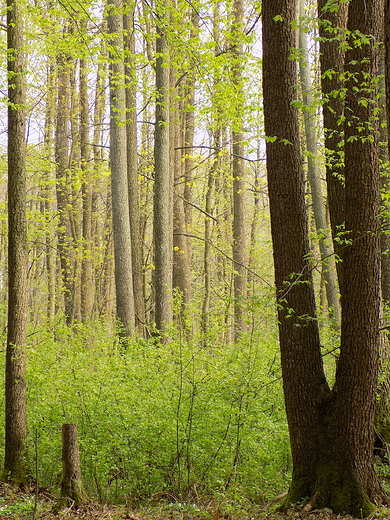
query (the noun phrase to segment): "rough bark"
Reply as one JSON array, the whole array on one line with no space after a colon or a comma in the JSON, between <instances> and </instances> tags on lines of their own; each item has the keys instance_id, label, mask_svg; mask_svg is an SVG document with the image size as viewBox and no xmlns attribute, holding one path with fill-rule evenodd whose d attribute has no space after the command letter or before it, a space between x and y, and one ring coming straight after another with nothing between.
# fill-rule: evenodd
<instances>
[{"instance_id":1,"label":"rough bark","mask_svg":"<svg viewBox=\"0 0 390 520\"><path fill-rule=\"evenodd\" d=\"M78 441L78 430L76 424L62 424L62 469L61 492L61 496L63 499L60 503L64 502L64 505L73 505L77 506L86 500L86 495L82 483L80 459Z\"/></svg>"},{"instance_id":2,"label":"rough bark","mask_svg":"<svg viewBox=\"0 0 390 520\"><path fill-rule=\"evenodd\" d=\"M303 174L300 156L298 113L291 103L295 100L296 65L291 58L291 49L295 44L295 33L291 24L296 18L296 2L263 0L263 79L265 131L267 138L267 171L270 205L276 289L279 321L279 335L286 410L289 425L293 464L292 484L287 503L300 500L304 496L310 496L316 473L317 427L320 418L319 407L322 392L328 391L321 359L320 345L310 264L308 260L309 248L303 184ZM298 482L306 486L306 490L300 489L296 494L295 489Z\"/></svg>"},{"instance_id":3,"label":"rough bark","mask_svg":"<svg viewBox=\"0 0 390 520\"><path fill-rule=\"evenodd\" d=\"M110 55L111 59L110 72L110 156L113 226L114 234L115 283L116 291L116 310L121 329L121 336L128 337L133 335L135 327L135 316L132 271L131 232L130 228L127 171L127 148L126 125L125 88L123 53L123 5L122 0L113 0L108 3L108 29L111 41Z\"/></svg>"},{"instance_id":4,"label":"rough bark","mask_svg":"<svg viewBox=\"0 0 390 520\"><path fill-rule=\"evenodd\" d=\"M125 67L126 79L126 106L127 162L127 171L129 202L129 213L131 234L133 286L136 326L139 333L143 334L145 323L145 310L143 290L143 274L142 270L143 256L140 221L140 209L138 175L137 121L137 110L136 103L137 81L135 65L135 41L133 21L134 6L131 11L125 13L124 18ZM126 4L130 2L126 0Z\"/></svg>"},{"instance_id":5,"label":"rough bark","mask_svg":"<svg viewBox=\"0 0 390 520\"><path fill-rule=\"evenodd\" d=\"M23 49L23 26L20 1L8 0L7 5L7 43L8 57L7 61L8 79L8 316L5 377L5 457L3 478L15 484L23 484L26 478L27 466L27 427L26 404L26 345L28 301L27 276L28 249L27 242L25 156L26 152L25 131L25 65Z\"/></svg>"},{"instance_id":6,"label":"rough bark","mask_svg":"<svg viewBox=\"0 0 390 520\"><path fill-rule=\"evenodd\" d=\"M345 189L346 203L345 223L351 243L346 249L344 257L345 288L341 330L341 346L335 384L331 392L324 376L315 312L314 295L307 256L308 244L302 173L299 155L298 118L292 103L295 94L296 70L290 55L296 39L292 23L296 18L296 3L285 0L263 0L263 41L264 113L267 142L267 164L279 323L279 333L284 391L293 462L292 483L284 505L290 505L310 496L310 507L330 507L337 513L347 513L357 516L367 516L383 498L373 467L373 428L378 367L379 295L379 172L376 147L377 135L372 111L375 107L375 89L368 79L376 75L376 51L373 45L351 45L346 60L350 80L347 84L346 107ZM349 25L352 34L371 34L375 39L380 22L379 2L365 4L364 0L356 0L350 4Z\"/></svg>"},{"instance_id":7,"label":"rough bark","mask_svg":"<svg viewBox=\"0 0 390 520\"><path fill-rule=\"evenodd\" d=\"M155 166L154 199L154 238L155 270L154 274L155 304L155 323L158 331L163 331L172 323L172 277L173 247L172 241L173 233L172 211L173 201L172 179L170 169L169 136L169 55L163 5L159 5L156 32L156 101L154 154Z\"/></svg>"},{"instance_id":8,"label":"rough bark","mask_svg":"<svg viewBox=\"0 0 390 520\"><path fill-rule=\"evenodd\" d=\"M234 333L236 342L247 327L246 320L247 273L246 266L247 262L246 247L246 230L247 226L246 215L245 186L243 118L242 108L243 102L242 78L243 56L243 46L242 42L243 36L244 5L242 0L235 0L233 9L232 44L233 48L232 55L233 60L232 67L232 75L237 97L236 102L237 106L233 124L232 138L233 142L232 148L233 154L232 166L233 170L233 263L234 274L233 278L234 288Z\"/></svg>"},{"instance_id":9,"label":"rough bark","mask_svg":"<svg viewBox=\"0 0 390 520\"><path fill-rule=\"evenodd\" d=\"M385 94L387 125L387 142L389 151L388 156L390 156L390 4L389 0L384 0L384 33L385 55L385 63L384 67L385 71ZM390 246L389 240L390 234L390 219L388 217L385 223L385 234L382 238L383 246L383 255L386 250L387 262L382 262L381 281L382 289L382 296L385 301L390 302L390 265L389 258L390 254L388 250ZM386 185L387 191L389 188L389 173L387 173L382 182ZM389 211L388 206L386 211Z\"/></svg>"},{"instance_id":10,"label":"rough bark","mask_svg":"<svg viewBox=\"0 0 390 520\"><path fill-rule=\"evenodd\" d=\"M70 58L61 52L57 59L57 116L55 138L56 186L57 210L59 219L58 226L58 241L57 248L60 259L62 286L64 302L66 323L69 325L73 322L73 312L72 295L73 291L72 280L72 274L73 260L71 257L71 246L73 241L72 236L69 211L70 204L69 197L68 177L69 161L69 148L68 139L70 115ZM64 36L68 30L64 27Z\"/></svg>"},{"instance_id":11,"label":"rough bark","mask_svg":"<svg viewBox=\"0 0 390 520\"><path fill-rule=\"evenodd\" d=\"M173 287L180 291L182 304L180 311L181 317L184 317L183 313L191 300L192 291L190 261L186 225L184 193L185 193L185 174L183 166L181 149L183 146L183 131L182 124L183 120L180 116L180 104L178 100L178 88L174 86L178 77L171 68L171 96L177 98L171 103L170 116L171 166L174 177L173 216Z\"/></svg>"}]
</instances>

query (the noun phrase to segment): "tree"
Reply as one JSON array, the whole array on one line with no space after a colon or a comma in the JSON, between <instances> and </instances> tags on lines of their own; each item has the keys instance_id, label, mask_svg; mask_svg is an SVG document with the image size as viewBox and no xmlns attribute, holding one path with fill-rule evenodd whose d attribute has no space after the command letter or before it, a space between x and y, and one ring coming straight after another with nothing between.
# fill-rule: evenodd
<instances>
[{"instance_id":1,"label":"tree","mask_svg":"<svg viewBox=\"0 0 390 520\"><path fill-rule=\"evenodd\" d=\"M343 79L345 48L342 44L345 35L348 6L347 2L329 2L325 0L318 0L318 8L320 43L321 91L324 99L323 110L323 121L325 136L327 195L334 250L339 259L343 260L344 247L342 235L345 217L345 211L343 176L343 128L342 123L344 111L343 90ZM343 263L341 261L336 263L339 287L342 295L344 289L343 280ZM341 240L337 239L340 234Z\"/></svg>"},{"instance_id":2,"label":"tree","mask_svg":"<svg viewBox=\"0 0 390 520\"><path fill-rule=\"evenodd\" d=\"M246 260L247 253L246 248L245 181L244 176L243 113L242 115L243 97L242 71L243 65L243 30L244 8L243 0L235 0L233 9L234 17L232 28L232 44L233 48L232 55L233 60L232 75L237 97L233 125L232 137L233 143L233 224L233 261L234 275L233 279L234 287L234 310L235 322L234 327L235 339L237 340L242 332L245 332L246 326L245 319L246 315L245 308L245 303L247 291Z\"/></svg>"},{"instance_id":3,"label":"tree","mask_svg":"<svg viewBox=\"0 0 390 520\"><path fill-rule=\"evenodd\" d=\"M127 166L126 106L125 82L123 54L123 0L113 0L108 3L108 29L110 37L110 125L110 155L112 206L114 237L115 282L116 292L116 312L122 329L121 334L128 337L134 333L135 323L135 316L132 271L131 238L128 195Z\"/></svg>"},{"instance_id":4,"label":"tree","mask_svg":"<svg viewBox=\"0 0 390 520\"><path fill-rule=\"evenodd\" d=\"M166 31L167 15L166 9L159 0L157 5L156 34L156 101L154 154L155 166L154 195L154 239L155 271L154 275L155 293L155 320L157 331L163 331L172 321L172 264L173 246L172 242L173 234L172 212L173 204L173 180L170 168L169 109L169 71L169 50Z\"/></svg>"},{"instance_id":5,"label":"tree","mask_svg":"<svg viewBox=\"0 0 390 520\"><path fill-rule=\"evenodd\" d=\"M71 206L69 198L69 193L70 189L68 180L70 163L68 138L70 119L70 75L72 59L66 52L61 50L57 57L57 114L55 136L56 187L57 209L59 217L58 228L58 241L57 248L60 260L64 302L66 323L71 326L74 318L73 291L73 279L72 272L73 268L72 247L73 241L71 229L69 209ZM63 36L64 40L70 33L70 29L65 21L63 31Z\"/></svg>"},{"instance_id":6,"label":"tree","mask_svg":"<svg viewBox=\"0 0 390 520\"><path fill-rule=\"evenodd\" d=\"M126 88L126 124L127 146L127 171L129 206L129 214L131 235L132 255L132 268L135 314L136 324L138 330L141 334L145 325L145 310L144 306L142 262L143 255L142 247L140 223L140 208L138 178L137 122L136 117L136 103L137 83L135 63L135 29L133 25L133 20L135 8L130 2L126 2L123 21L124 29Z\"/></svg>"},{"instance_id":7,"label":"tree","mask_svg":"<svg viewBox=\"0 0 390 520\"><path fill-rule=\"evenodd\" d=\"M263 0L263 78L265 127L267 139L267 164L279 325L279 334L284 392L293 463L292 483L285 502L285 507L310 496L310 507L330 507L337 513L345 512L360 516L368 515L383 498L373 466L373 427L378 369L379 319L379 172L376 150L375 101L375 77L377 73L377 47L381 15L379 2L366 3L356 0L350 4L348 28L352 36L346 58L348 80L346 84L345 165L346 227L350 241L344 257L345 292L343 296L340 354L334 387L330 389L325 377L321 355L310 265L308 258L308 237L299 149L298 115L293 105L296 80L296 68L290 54L295 42L296 2L285 0Z\"/></svg>"},{"instance_id":8,"label":"tree","mask_svg":"<svg viewBox=\"0 0 390 520\"><path fill-rule=\"evenodd\" d=\"M84 322L88 322L92 317L94 298L94 282L93 267L92 248L93 244L92 239L92 188L90 158L89 113L87 75L87 66L85 58L80 60L79 78L80 92L80 142L81 168L83 172L82 197L83 204L82 219L82 248L83 252L81 278L81 314Z\"/></svg>"},{"instance_id":9,"label":"tree","mask_svg":"<svg viewBox=\"0 0 390 520\"><path fill-rule=\"evenodd\" d=\"M299 33L299 44L301 56L299 62L299 71L303 102L303 115L305 134L307 157L307 167L315 225L318 236L321 262L327 300L329 311L329 315L334 318L335 324L340 325L340 307L338 295L338 287L332 243L327 224L325 200L323 196L322 181L318 158L317 134L313 106L312 85L308 63L307 38L307 33L303 26L305 10L305 0L299 0L299 7L300 24Z\"/></svg>"},{"instance_id":10,"label":"tree","mask_svg":"<svg viewBox=\"0 0 390 520\"><path fill-rule=\"evenodd\" d=\"M23 22L20 2L13 0L7 0L7 43L8 99L8 231L9 235L8 248L8 315L5 380L5 457L3 478L15 484L23 484L26 478L27 466L27 426L26 403L26 347L28 294L27 281L27 269L28 251L27 240L25 159L26 153L25 128L25 72Z\"/></svg>"}]
</instances>

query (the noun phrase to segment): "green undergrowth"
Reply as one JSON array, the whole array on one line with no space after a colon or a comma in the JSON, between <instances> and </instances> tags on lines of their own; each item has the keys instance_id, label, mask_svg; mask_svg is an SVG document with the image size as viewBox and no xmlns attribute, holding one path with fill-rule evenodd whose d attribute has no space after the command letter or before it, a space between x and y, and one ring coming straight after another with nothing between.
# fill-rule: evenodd
<instances>
[{"instance_id":1,"label":"green undergrowth","mask_svg":"<svg viewBox=\"0 0 390 520\"><path fill-rule=\"evenodd\" d=\"M179 332L165 345L156 345L155 341L134 340L124 349L102 323L96 322L87 327L38 332L29 338L27 372L29 440L31 479L42 487L59 490L61 474L61 429L63 422L78 424L83 482L88 496L102 502L141 504L151 500L161 500L171 503L201 503L211 497L238 505L242 502L260 503L287 487L291 466L287 429L282 395L276 331L245 336L239 345L214 344L205 348L201 342L180 340ZM1 423L5 414L0 413Z\"/></svg>"}]
</instances>

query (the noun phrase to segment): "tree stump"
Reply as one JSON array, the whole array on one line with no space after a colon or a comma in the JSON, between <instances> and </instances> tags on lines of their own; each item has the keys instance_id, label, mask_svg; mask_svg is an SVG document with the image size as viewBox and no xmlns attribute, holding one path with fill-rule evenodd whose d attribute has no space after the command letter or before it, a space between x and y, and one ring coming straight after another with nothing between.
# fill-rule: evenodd
<instances>
[{"instance_id":1,"label":"tree stump","mask_svg":"<svg viewBox=\"0 0 390 520\"><path fill-rule=\"evenodd\" d=\"M63 424L62 429L62 467L61 498L60 503L63 507L65 501L69 502L70 500L76 506L87 499L82 483L80 460L78 442L78 433L76 424Z\"/></svg>"}]
</instances>

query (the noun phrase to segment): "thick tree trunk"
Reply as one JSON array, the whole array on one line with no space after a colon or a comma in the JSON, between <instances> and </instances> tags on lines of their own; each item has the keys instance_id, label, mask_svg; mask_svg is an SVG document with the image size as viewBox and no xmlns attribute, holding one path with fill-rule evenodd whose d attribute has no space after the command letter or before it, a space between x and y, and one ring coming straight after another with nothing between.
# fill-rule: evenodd
<instances>
[{"instance_id":1,"label":"thick tree trunk","mask_svg":"<svg viewBox=\"0 0 390 520\"><path fill-rule=\"evenodd\" d=\"M279 321L279 333L286 409L289 426L293 463L293 477L288 503L301 500L303 496L310 496L316 473L317 428L320 418L319 406L323 392L329 392L322 366L319 335L310 265L308 261L309 247L304 195L303 175L300 154L298 115L292 104L295 97L294 86L297 82L296 65L291 58L291 50L294 46L296 39L292 24L296 17L296 3L285 0L263 0L263 79L265 130L268 137L267 148L267 168L273 245ZM295 489L299 483L300 490Z\"/></svg>"},{"instance_id":2,"label":"thick tree trunk","mask_svg":"<svg viewBox=\"0 0 390 520\"><path fill-rule=\"evenodd\" d=\"M390 0L385 0L384 5L385 21L384 26L385 30L384 34L385 52L385 91L387 126L387 132L388 156L390 156ZM387 217L385 228L386 234L382 235L383 249L382 247L383 254L386 254L386 260L382 264L381 278L382 290L382 295L384 300L390 303L390 254L389 250L390 244L390 219ZM388 171L386 177L383 178L383 183L388 191L390 187L390 175Z\"/></svg>"},{"instance_id":3,"label":"thick tree trunk","mask_svg":"<svg viewBox=\"0 0 390 520\"><path fill-rule=\"evenodd\" d=\"M64 505L79 505L86 500L86 495L82 483L80 459L78 441L78 430L76 424L62 424L62 469L61 492L61 496L63 499L60 503L64 502Z\"/></svg>"},{"instance_id":4,"label":"thick tree trunk","mask_svg":"<svg viewBox=\"0 0 390 520\"><path fill-rule=\"evenodd\" d=\"M7 2L8 96L8 298L8 317L5 376L5 457L3 478L15 484L23 484L26 478L27 461L26 377L25 372L28 299L27 274L28 249L27 240L25 156L26 151L25 134L25 64L23 50L23 27L21 5L18 1L10 0Z\"/></svg>"},{"instance_id":5,"label":"thick tree trunk","mask_svg":"<svg viewBox=\"0 0 390 520\"><path fill-rule=\"evenodd\" d=\"M376 51L373 45L351 46L347 54L347 68L352 74L347 85L345 176L346 211L345 220L351 245L346 249L344 260L345 288L341 332L341 346L335 385L330 392L323 370L314 303L314 295L307 255L308 245L302 174L299 155L298 116L292 105L296 80L296 70L290 54L295 42L293 22L296 18L296 3L285 0L263 0L263 25L264 111L267 142L267 164L278 305L280 347L285 399L293 462L292 482L285 507L310 496L310 507L329 507L338 513L348 513L366 517L383 497L373 468L373 427L378 366L379 296L379 247L378 230L380 201L375 119L371 116L375 107L375 86L368 80L376 75ZM365 4L364 0L356 0L350 4L349 28L352 34L369 34L375 37L380 23L379 1Z\"/></svg>"}]
</instances>

